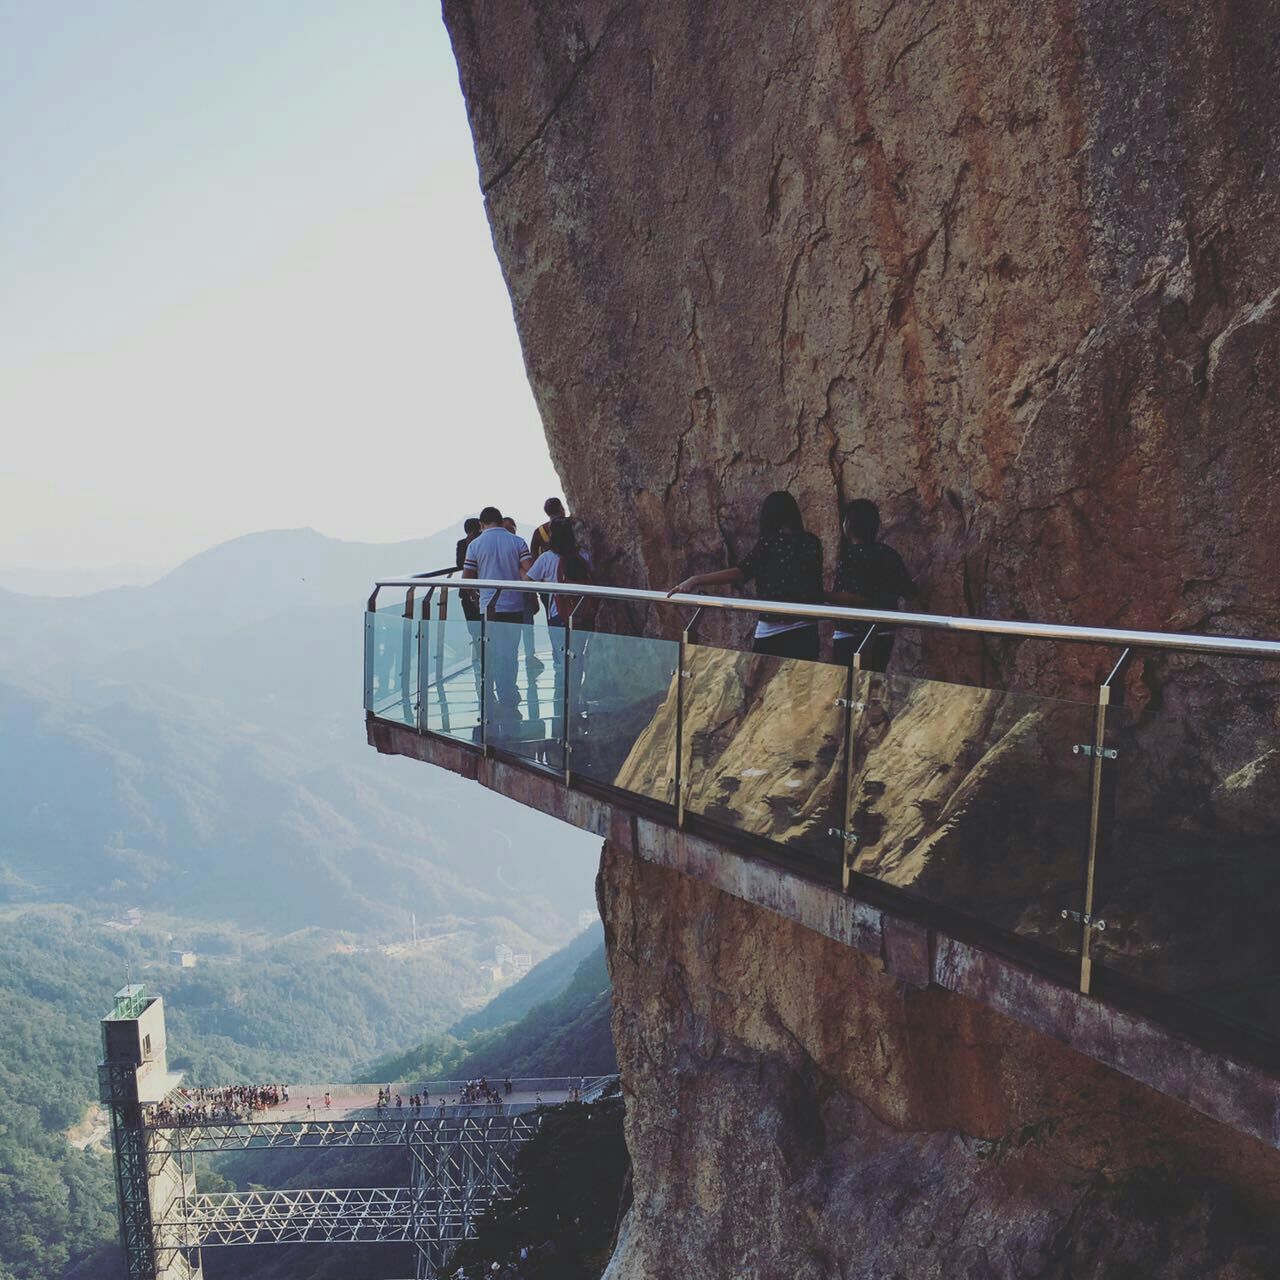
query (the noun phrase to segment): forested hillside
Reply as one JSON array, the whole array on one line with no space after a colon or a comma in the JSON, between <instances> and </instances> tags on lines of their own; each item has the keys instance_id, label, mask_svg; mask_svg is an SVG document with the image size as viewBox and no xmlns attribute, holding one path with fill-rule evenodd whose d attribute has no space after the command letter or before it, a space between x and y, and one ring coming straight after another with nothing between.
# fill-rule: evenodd
<instances>
[{"instance_id":1,"label":"forested hillside","mask_svg":"<svg viewBox=\"0 0 1280 1280\"><path fill-rule=\"evenodd\" d=\"M476 1031L491 1030L517 1021L536 1006L556 997L569 986L581 962L602 946L603 940L603 926L598 922L577 936L566 946L535 965L524 977L500 993L480 1009L462 1018L449 1029L455 1037L465 1037Z\"/></svg>"},{"instance_id":2,"label":"forested hillside","mask_svg":"<svg viewBox=\"0 0 1280 1280\"><path fill-rule=\"evenodd\" d=\"M444 963L434 955L396 957L335 952L333 938L313 933L246 950L239 958L188 970L163 967L156 958L166 947L166 934L104 930L73 909L39 909L0 922L0 1023L6 1030L0 1041L0 1273L24 1280L49 1280L87 1257L106 1267L96 1248L113 1241L116 1229L108 1161L92 1148L87 1154L69 1145L65 1132L82 1121L96 1097L96 1065L100 1058L98 1022L128 974L165 997L171 1063L196 1083L351 1079L370 1059L431 1025L444 1027L483 992L483 981L470 957Z\"/></svg>"},{"instance_id":3,"label":"forested hillside","mask_svg":"<svg viewBox=\"0 0 1280 1280\"><path fill-rule=\"evenodd\" d=\"M602 1074L618 1070L610 1026L610 987L603 943L579 964L568 987L557 996L537 1006L510 1026L475 1035L455 1071L461 1077L506 1074L525 1076Z\"/></svg>"},{"instance_id":4,"label":"forested hillside","mask_svg":"<svg viewBox=\"0 0 1280 1280\"><path fill-rule=\"evenodd\" d=\"M462 1025L488 1021L487 1012L501 1001L514 1016L503 1024L473 1033L463 1041L452 1035L436 1036L403 1053L378 1062L365 1078L371 1081L416 1078L465 1078L506 1075L538 1076L606 1074L618 1069L610 1028L610 986L599 928L583 936L596 942L594 948L576 963L569 975L546 985L550 996L519 1011L522 1002L517 996L522 984L512 987L483 1011L463 1021ZM543 963L563 976L562 959L581 948L574 945Z\"/></svg>"},{"instance_id":5,"label":"forested hillside","mask_svg":"<svg viewBox=\"0 0 1280 1280\"><path fill-rule=\"evenodd\" d=\"M629 1160L623 1132L624 1108L620 1097L585 1106L573 1106L548 1115L539 1133L517 1155L515 1185L511 1197L493 1207L481 1220L476 1238L459 1246L448 1264L446 1275L463 1266L467 1275L492 1275L495 1265L514 1280L597 1280L607 1264L622 1211L628 1201Z\"/></svg>"},{"instance_id":6,"label":"forested hillside","mask_svg":"<svg viewBox=\"0 0 1280 1280\"><path fill-rule=\"evenodd\" d=\"M126 931L105 928L74 908L37 908L0 918L0 1018L6 1030L0 1049L0 1279L47 1280L58 1277L111 1280L116 1274L115 1218L109 1161L101 1150L102 1124L94 1119L99 1020L128 976L165 997L171 1064L195 1083L338 1080L393 1075L490 1072L525 1074L599 1073L614 1068L607 1023L608 987L598 926L528 975L523 995L502 994L502 1008L522 1014L506 1024L459 1038L444 1029L468 1024L459 1014L482 999L486 984L472 955L347 953L334 936L311 930L275 943L209 928L200 945L224 951L190 971L165 966L168 931L144 926ZM206 1190L261 1181L281 1185L342 1182L365 1186L404 1179L403 1153L362 1152L351 1161L303 1153L225 1159L200 1174ZM387 1251L339 1250L312 1274L352 1280L357 1274L386 1275ZM277 1250L266 1250L250 1264L245 1254L229 1255L209 1268L210 1277L290 1275ZM374 1057L422 1036L423 1028L438 1028L429 1045L370 1066ZM368 1253L369 1271L351 1271L355 1259ZM90 1149L81 1151L66 1138L71 1129ZM530 992L551 992L550 1000L531 1004ZM570 969L587 942L596 948Z\"/></svg>"}]
</instances>

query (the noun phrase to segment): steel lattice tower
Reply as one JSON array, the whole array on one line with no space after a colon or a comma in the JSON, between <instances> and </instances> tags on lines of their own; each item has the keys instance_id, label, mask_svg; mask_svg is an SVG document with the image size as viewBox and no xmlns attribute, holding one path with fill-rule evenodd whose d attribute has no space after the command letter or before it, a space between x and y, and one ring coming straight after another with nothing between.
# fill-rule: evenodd
<instances>
[{"instance_id":1,"label":"steel lattice tower","mask_svg":"<svg viewBox=\"0 0 1280 1280\"><path fill-rule=\"evenodd\" d=\"M175 1200L182 1199L192 1178L180 1146L150 1151L143 1107L164 1098L178 1082L168 1070L163 1004L159 997L149 997L141 985L129 985L116 994L112 1011L101 1021L103 1061L99 1068L99 1097L109 1111L120 1229L128 1280L198 1280L202 1273L199 1249L176 1248L163 1238L158 1226Z\"/></svg>"}]
</instances>

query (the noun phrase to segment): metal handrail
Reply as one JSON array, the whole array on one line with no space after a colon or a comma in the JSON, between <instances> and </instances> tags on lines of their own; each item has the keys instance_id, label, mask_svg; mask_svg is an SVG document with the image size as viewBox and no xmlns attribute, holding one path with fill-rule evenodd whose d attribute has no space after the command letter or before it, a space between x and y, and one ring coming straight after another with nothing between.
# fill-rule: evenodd
<instances>
[{"instance_id":1,"label":"metal handrail","mask_svg":"<svg viewBox=\"0 0 1280 1280\"><path fill-rule=\"evenodd\" d=\"M841 622L883 625L1004 637L1244 657L1280 659L1280 641L1167 632L1014 621L715 596L686 593L669 594L654 590L571 583L549 583L471 578L433 584L441 589L491 589L584 596L641 603L713 608L743 613L767 614ZM455 569L412 578L378 579L370 605L382 588L410 588L421 585L423 577L438 577Z\"/></svg>"},{"instance_id":2,"label":"metal handrail","mask_svg":"<svg viewBox=\"0 0 1280 1280\"><path fill-rule=\"evenodd\" d=\"M399 583L406 583L410 585L416 585L426 580L449 576L460 571L455 565L410 576L395 580ZM382 584L378 582L369 598L367 609L371 612L375 611L378 592Z\"/></svg>"}]
</instances>

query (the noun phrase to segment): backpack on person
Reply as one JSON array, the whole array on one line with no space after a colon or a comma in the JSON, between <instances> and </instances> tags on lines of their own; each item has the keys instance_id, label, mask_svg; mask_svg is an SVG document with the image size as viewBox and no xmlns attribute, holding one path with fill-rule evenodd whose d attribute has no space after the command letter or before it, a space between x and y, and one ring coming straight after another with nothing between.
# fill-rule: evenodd
<instances>
[{"instance_id":1,"label":"backpack on person","mask_svg":"<svg viewBox=\"0 0 1280 1280\"><path fill-rule=\"evenodd\" d=\"M553 598L553 609L558 618L567 623L572 614L574 627L589 629L593 626L598 608L597 598L555 594ZM578 557L585 571L585 576L573 577L568 576L567 559L561 555L556 571L556 582L561 583L570 583L577 582L588 586L591 582L591 575L584 558Z\"/></svg>"}]
</instances>

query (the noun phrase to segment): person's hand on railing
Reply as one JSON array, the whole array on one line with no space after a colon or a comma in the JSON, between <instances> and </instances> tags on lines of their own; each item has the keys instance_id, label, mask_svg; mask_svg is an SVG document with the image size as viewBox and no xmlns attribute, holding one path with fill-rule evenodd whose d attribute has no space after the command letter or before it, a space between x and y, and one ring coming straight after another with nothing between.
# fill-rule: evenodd
<instances>
[{"instance_id":1,"label":"person's hand on railing","mask_svg":"<svg viewBox=\"0 0 1280 1280\"><path fill-rule=\"evenodd\" d=\"M743 573L737 566L725 569L694 574L671 589L667 594L668 598L679 593L694 593L706 586L735 585L743 580Z\"/></svg>"}]
</instances>

